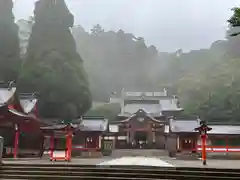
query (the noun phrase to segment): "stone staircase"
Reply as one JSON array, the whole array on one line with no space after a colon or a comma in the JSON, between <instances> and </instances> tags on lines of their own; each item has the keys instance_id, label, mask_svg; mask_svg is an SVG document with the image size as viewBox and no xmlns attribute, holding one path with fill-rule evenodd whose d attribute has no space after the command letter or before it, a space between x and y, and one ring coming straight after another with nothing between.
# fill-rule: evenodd
<instances>
[{"instance_id":1,"label":"stone staircase","mask_svg":"<svg viewBox=\"0 0 240 180\"><path fill-rule=\"evenodd\" d=\"M101 158L102 157L102 153L97 151L88 151L86 152L82 152L82 153L81 157L84 158Z\"/></svg>"},{"instance_id":2,"label":"stone staircase","mask_svg":"<svg viewBox=\"0 0 240 180\"><path fill-rule=\"evenodd\" d=\"M179 153L176 155L176 159L181 160L198 160L200 158L199 154L197 154L189 152L181 152L183 153Z\"/></svg>"},{"instance_id":3,"label":"stone staircase","mask_svg":"<svg viewBox=\"0 0 240 180\"><path fill-rule=\"evenodd\" d=\"M185 167L166 167L130 166L110 166L88 165L79 165L68 163L61 163L43 164L39 163L33 164L9 163L7 164L2 164L0 167L0 179L11 180L19 180L23 179L34 180L38 179L53 180L77 180L81 179L88 180L92 179L99 180L140 180L145 180L152 179L150 180L165 179L177 179L194 180L192 179L216 180L221 177L221 180L240 179L240 170L234 169L199 168Z\"/></svg>"}]
</instances>

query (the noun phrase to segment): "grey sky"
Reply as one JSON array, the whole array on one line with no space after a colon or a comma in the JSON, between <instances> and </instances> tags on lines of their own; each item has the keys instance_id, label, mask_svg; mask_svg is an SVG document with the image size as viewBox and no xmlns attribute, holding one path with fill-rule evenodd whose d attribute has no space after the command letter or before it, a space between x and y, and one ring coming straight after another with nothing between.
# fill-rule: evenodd
<instances>
[{"instance_id":1,"label":"grey sky","mask_svg":"<svg viewBox=\"0 0 240 180\"><path fill-rule=\"evenodd\" d=\"M75 24L81 24L87 31L95 24L100 24L105 30L114 30L123 29L124 31L133 33L134 35L144 37L148 44L155 44L160 51L174 51L180 48L184 50L196 49L209 47L212 42L224 38L227 26L226 21L231 15L230 9L235 6L240 4L240 0L66 0L71 11L75 16ZM14 12L17 19L26 18L32 14L35 0L15 0Z\"/></svg>"}]
</instances>

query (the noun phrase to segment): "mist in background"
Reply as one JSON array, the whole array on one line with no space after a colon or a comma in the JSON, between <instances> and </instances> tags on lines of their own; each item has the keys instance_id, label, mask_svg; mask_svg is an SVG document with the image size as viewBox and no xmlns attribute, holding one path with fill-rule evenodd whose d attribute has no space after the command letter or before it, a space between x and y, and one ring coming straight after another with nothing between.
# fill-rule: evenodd
<instances>
[{"instance_id":1,"label":"mist in background","mask_svg":"<svg viewBox=\"0 0 240 180\"><path fill-rule=\"evenodd\" d=\"M173 52L180 48L184 51L188 51L193 49L208 48L213 41L225 38L225 34L227 26L226 19L228 19L231 14L230 8L240 4L240 0L189 0L116 0L66 0L69 8L75 17L75 24L81 25L85 30L89 31L94 25L99 24L106 30L112 30L116 31L122 29L126 32L145 38L147 44L152 44L156 46L158 50L162 52L169 51ZM35 0L15 0L15 5L14 12L17 19L23 18L25 19L32 15Z\"/></svg>"},{"instance_id":2,"label":"mist in background","mask_svg":"<svg viewBox=\"0 0 240 180\"><path fill-rule=\"evenodd\" d=\"M157 91L162 88L166 88L170 95L177 95L180 100L180 104L184 109L185 117L196 116L212 121L236 122L240 120L240 70L240 37L226 37L228 28L233 31L232 25L226 22L230 19L240 19L239 14L240 9L231 12L232 8L240 5L240 0L181 0L66 0L69 8L75 18L75 26L72 30L76 45L77 51L80 55L89 80L89 87L93 102L104 103L106 107L96 110L95 114L114 117L117 113L113 108L112 104L108 104L110 95L114 92L119 93L122 88L129 89L133 91ZM14 11L17 20L22 19L27 19L32 13L34 3L30 0L16 0ZM44 67L54 68L56 64L51 64L51 57L46 57L43 61L40 57L39 62ZM60 65L64 68L71 61L66 58ZM44 34L48 27L38 26L43 30ZM25 28L30 29L32 24L27 23ZM26 40L20 38L20 47ZM34 82L34 76L26 76ZM56 46L65 44L57 41ZM48 71L41 71L40 74L44 75ZM60 79L59 74L55 74L56 79ZM79 98L83 98L87 96L82 94ZM53 33L59 30L54 28ZM76 88L77 93L81 88ZM75 72L81 74L81 70ZM69 74L75 74L71 70ZM49 24L54 25L54 21ZM64 79L66 77L60 73ZM65 94L70 94L67 90Z\"/></svg>"}]
</instances>

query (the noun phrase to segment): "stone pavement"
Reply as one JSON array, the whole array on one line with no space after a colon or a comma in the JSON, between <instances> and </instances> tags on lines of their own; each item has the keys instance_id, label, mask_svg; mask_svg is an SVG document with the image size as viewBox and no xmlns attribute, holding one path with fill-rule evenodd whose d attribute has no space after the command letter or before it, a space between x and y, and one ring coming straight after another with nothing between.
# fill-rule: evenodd
<instances>
[{"instance_id":1,"label":"stone pavement","mask_svg":"<svg viewBox=\"0 0 240 180\"><path fill-rule=\"evenodd\" d=\"M88 165L95 165L105 161L111 160L111 158L74 158L70 161L72 162L60 161L51 161L48 159L30 158L21 158L17 160L9 159L3 159L3 163L7 164L11 163L28 164L71 164Z\"/></svg>"},{"instance_id":2,"label":"stone pavement","mask_svg":"<svg viewBox=\"0 0 240 180\"><path fill-rule=\"evenodd\" d=\"M140 157L123 157L114 159L107 161L102 162L98 165L131 165L148 166L152 166L169 167L173 167L173 165L164 161L159 158L151 157L144 157L138 156Z\"/></svg>"},{"instance_id":3,"label":"stone pavement","mask_svg":"<svg viewBox=\"0 0 240 180\"><path fill-rule=\"evenodd\" d=\"M207 160L207 166L203 166L201 160L179 160L165 156L154 157L150 157L138 156L133 157L125 156L127 157L122 157L116 158L112 157L92 158L73 158L71 162L60 161L54 162L49 161L49 159L27 158L20 159L16 160L10 159L3 159L3 163L7 164L9 163L30 164L69 164L90 165L103 165L101 166L108 165L129 165L150 166L171 167L202 167L219 168L223 168L240 169L240 160L221 160L211 159Z\"/></svg>"}]
</instances>

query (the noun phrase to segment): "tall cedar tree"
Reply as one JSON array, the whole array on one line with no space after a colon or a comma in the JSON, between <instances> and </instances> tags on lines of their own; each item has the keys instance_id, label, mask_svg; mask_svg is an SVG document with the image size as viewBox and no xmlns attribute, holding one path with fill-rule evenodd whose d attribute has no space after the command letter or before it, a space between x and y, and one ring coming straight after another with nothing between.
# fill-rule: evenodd
<instances>
[{"instance_id":1,"label":"tall cedar tree","mask_svg":"<svg viewBox=\"0 0 240 180\"><path fill-rule=\"evenodd\" d=\"M20 52L18 34L18 27L15 23L14 21L14 17L12 12L13 6L13 2L10 0L1 0L0 3L0 81L4 81L15 80L17 79L18 70L18 66L20 62Z\"/></svg>"},{"instance_id":2,"label":"tall cedar tree","mask_svg":"<svg viewBox=\"0 0 240 180\"><path fill-rule=\"evenodd\" d=\"M27 52L27 57L23 66L23 70L20 76L20 80L19 87L21 91L35 91L39 93L39 111L41 116L52 118L60 118L68 120L71 119L76 118L84 114L91 106L91 95L89 89L89 84L87 76L83 67L83 62L80 56L76 51L76 45L70 30L72 28L74 21L74 17L69 11L64 1L64 0L40 0L35 3L34 18L35 22L32 29L32 33L29 40L29 44Z\"/></svg>"}]
</instances>

